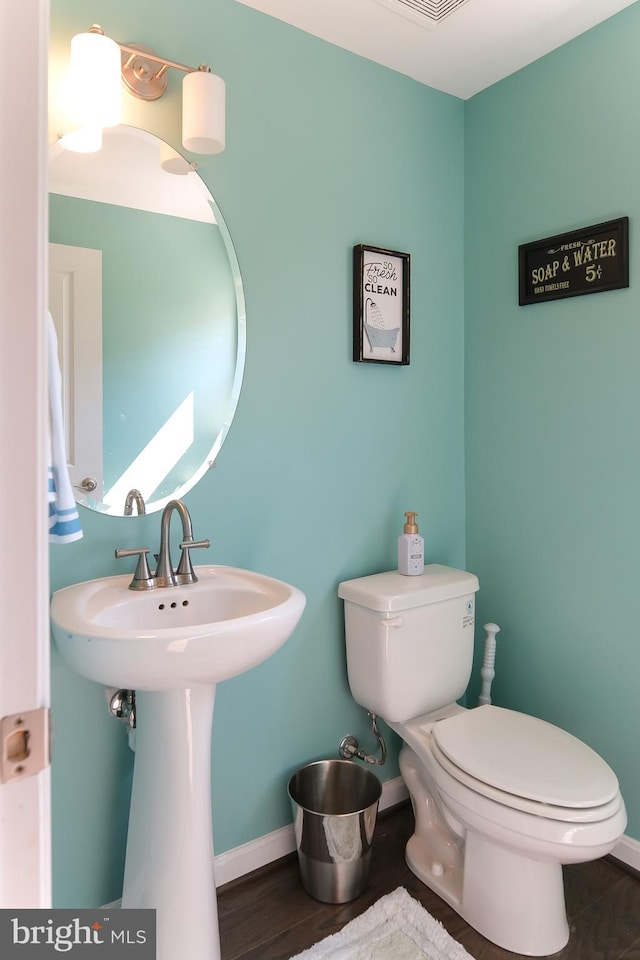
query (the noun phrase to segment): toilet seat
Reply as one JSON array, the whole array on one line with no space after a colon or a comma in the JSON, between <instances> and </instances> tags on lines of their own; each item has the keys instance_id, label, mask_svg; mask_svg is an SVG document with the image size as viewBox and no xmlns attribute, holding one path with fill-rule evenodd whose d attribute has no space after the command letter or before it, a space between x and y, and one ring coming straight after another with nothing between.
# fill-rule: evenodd
<instances>
[{"instance_id":1,"label":"toilet seat","mask_svg":"<svg viewBox=\"0 0 640 960\"><path fill-rule=\"evenodd\" d=\"M434 759L452 777L475 792L509 807L549 819L570 822L596 822L615 815L622 803L617 778L602 758L582 742L559 728L527 715L489 705L484 705L419 727L421 735L426 737Z\"/></svg>"}]
</instances>

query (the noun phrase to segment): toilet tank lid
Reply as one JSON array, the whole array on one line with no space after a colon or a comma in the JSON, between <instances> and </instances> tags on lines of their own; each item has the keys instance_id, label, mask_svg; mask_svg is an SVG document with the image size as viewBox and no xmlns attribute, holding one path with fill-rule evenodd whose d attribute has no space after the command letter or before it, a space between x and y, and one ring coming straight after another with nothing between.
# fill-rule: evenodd
<instances>
[{"instance_id":1,"label":"toilet tank lid","mask_svg":"<svg viewBox=\"0 0 640 960\"><path fill-rule=\"evenodd\" d=\"M405 610L475 593L480 587L476 576L468 572L437 564L425 565L423 575L407 576L394 571L385 572L343 582L339 584L338 595L343 599L375 611L388 612Z\"/></svg>"}]
</instances>

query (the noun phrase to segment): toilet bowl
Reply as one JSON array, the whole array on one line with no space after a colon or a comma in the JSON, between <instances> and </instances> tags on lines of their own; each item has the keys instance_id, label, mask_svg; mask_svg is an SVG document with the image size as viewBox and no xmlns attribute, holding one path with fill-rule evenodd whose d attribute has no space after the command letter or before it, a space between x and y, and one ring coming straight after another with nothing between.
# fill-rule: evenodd
<instances>
[{"instance_id":1,"label":"toilet bowl","mask_svg":"<svg viewBox=\"0 0 640 960\"><path fill-rule=\"evenodd\" d=\"M409 868L478 931L500 947L527 956L546 956L563 949L569 938L561 865L592 860L607 854L622 837L627 820L617 778L605 761L587 745L559 728L540 719L488 704L468 710L458 705L472 673L476 576L432 563L421 576L407 577L394 571L343 582L337 591L345 602L345 630L349 684L355 701L382 718L403 739L399 768L410 794L416 825L405 852Z\"/></svg>"},{"instance_id":2,"label":"toilet bowl","mask_svg":"<svg viewBox=\"0 0 640 960\"><path fill-rule=\"evenodd\" d=\"M616 778L608 765L585 744L549 723L509 710L485 705L468 711L454 705L434 719L429 716L390 725L405 741L400 756L400 770L410 793L415 816L415 831L407 846L406 857L411 870L484 936L505 949L528 956L547 956L565 947L569 937L564 900L562 865L592 860L608 853L619 840L626 826L626 813Z\"/></svg>"}]
</instances>

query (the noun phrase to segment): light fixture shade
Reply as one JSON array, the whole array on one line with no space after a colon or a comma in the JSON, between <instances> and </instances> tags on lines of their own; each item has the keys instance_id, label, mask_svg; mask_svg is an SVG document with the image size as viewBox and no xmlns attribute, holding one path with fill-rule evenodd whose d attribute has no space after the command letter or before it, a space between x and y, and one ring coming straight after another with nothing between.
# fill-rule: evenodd
<instances>
[{"instance_id":1,"label":"light fixture shade","mask_svg":"<svg viewBox=\"0 0 640 960\"><path fill-rule=\"evenodd\" d=\"M102 129L82 126L63 135L60 140L61 144L67 149L72 152L81 153L94 153L100 151L102 147Z\"/></svg>"},{"instance_id":2,"label":"light fixture shade","mask_svg":"<svg viewBox=\"0 0 640 960\"><path fill-rule=\"evenodd\" d=\"M225 83L221 78L206 70L201 69L186 74L183 81L182 128L182 141L185 149L198 154L213 154L221 152L225 149Z\"/></svg>"},{"instance_id":3,"label":"light fixture shade","mask_svg":"<svg viewBox=\"0 0 640 960\"><path fill-rule=\"evenodd\" d=\"M174 150L169 144L162 143L160 150L160 166L165 172L177 175L186 175L193 169L188 161Z\"/></svg>"},{"instance_id":4,"label":"light fixture shade","mask_svg":"<svg viewBox=\"0 0 640 960\"><path fill-rule=\"evenodd\" d=\"M116 126L121 122L121 56L118 44L100 32L91 31L73 37L71 43L71 59L70 84L72 101L71 110L76 120L82 125L93 129Z\"/></svg>"}]
</instances>

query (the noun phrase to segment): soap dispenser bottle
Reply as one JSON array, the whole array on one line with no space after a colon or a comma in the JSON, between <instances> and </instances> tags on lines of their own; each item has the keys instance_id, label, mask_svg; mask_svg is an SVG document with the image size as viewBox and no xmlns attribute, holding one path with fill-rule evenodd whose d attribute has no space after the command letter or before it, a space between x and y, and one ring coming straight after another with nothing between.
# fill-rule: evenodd
<instances>
[{"instance_id":1,"label":"soap dispenser bottle","mask_svg":"<svg viewBox=\"0 0 640 960\"><path fill-rule=\"evenodd\" d=\"M413 512L405 512L406 521L403 534L398 537L398 570L400 574L411 576L424 574L424 541L418 530L418 526L415 521L417 514Z\"/></svg>"}]
</instances>

